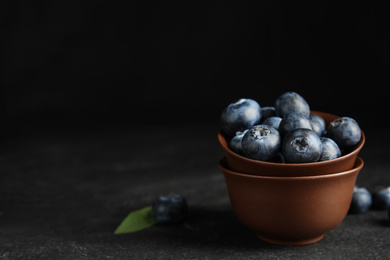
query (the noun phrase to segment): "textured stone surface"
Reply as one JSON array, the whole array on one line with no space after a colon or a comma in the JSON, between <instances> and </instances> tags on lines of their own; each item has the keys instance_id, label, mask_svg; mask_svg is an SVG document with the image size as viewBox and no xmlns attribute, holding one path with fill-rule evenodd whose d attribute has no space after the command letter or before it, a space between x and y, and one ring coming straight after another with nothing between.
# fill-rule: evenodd
<instances>
[{"instance_id":1,"label":"textured stone surface","mask_svg":"<svg viewBox=\"0 0 390 260\"><path fill-rule=\"evenodd\" d=\"M390 252L390 226L386 211L372 211L359 215L348 215L340 225L325 235L324 239L312 245L293 247L272 245L261 241L253 233L238 222L232 211L223 177L217 166L217 161L223 154L217 142L217 127L208 125L194 127L187 125L175 127L143 127L120 129L47 130L3 140L0 150L0 259L303 259L388 259ZM114 230L129 212L151 204L159 195L172 192L178 193L186 197L191 214L185 223L169 226L155 226L139 232L125 235L113 235ZM366 165L359 176L357 184L372 189L379 185L390 186L390 163L382 152L380 134L370 135L368 130L366 145L361 153Z\"/></svg>"}]
</instances>

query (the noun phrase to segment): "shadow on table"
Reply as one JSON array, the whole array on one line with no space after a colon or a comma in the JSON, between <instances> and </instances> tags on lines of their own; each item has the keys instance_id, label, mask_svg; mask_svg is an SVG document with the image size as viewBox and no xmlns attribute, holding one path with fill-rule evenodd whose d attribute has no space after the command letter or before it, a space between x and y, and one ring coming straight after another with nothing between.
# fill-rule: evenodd
<instances>
[{"instance_id":1,"label":"shadow on table","mask_svg":"<svg viewBox=\"0 0 390 260\"><path fill-rule=\"evenodd\" d=\"M199 247L216 248L238 248L247 250L252 249L266 248L270 249L275 248L281 248L279 246L266 243L256 237L255 233L241 224L234 214L230 207L221 209L199 208L192 208L189 216L186 222L178 226L162 226L156 227L161 232L156 232L155 236L165 236L157 239L170 244L180 241L181 244L185 243Z\"/></svg>"},{"instance_id":2,"label":"shadow on table","mask_svg":"<svg viewBox=\"0 0 390 260\"><path fill-rule=\"evenodd\" d=\"M390 227L390 220L386 219L378 219L380 220L376 220L375 223L376 224L380 226L386 227Z\"/></svg>"}]
</instances>

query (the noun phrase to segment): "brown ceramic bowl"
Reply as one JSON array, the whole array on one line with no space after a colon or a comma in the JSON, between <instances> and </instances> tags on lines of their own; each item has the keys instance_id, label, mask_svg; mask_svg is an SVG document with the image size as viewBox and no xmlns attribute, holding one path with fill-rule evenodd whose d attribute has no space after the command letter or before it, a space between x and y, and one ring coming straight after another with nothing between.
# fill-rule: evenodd
<instances>
[{"instance_id":1,"label":"brown ceramic bowl","mask_svg":"<svg viewBox=\"0 0 390 260\"><path fill-rule=\"evenodd\" d=\"M292 177L303 176L322 175L349 170L353 168L357 156L365 142L365 136L362 130L362 136L360 141L352 151L338 158L326 161L307 163L274 163L251 159L240 155L232 151L228 146L228 141L222 132L223 131L219 131L218 138L220 144L225 152L228 166L231 170L243 173L264 176L269 176ZM325 119L327 125L339 116L334 115L327 113L315 111L311 111L311 112L319 115Z\"/></svg>"},{"instance_id":2,"label":"brown ceramic bowl","mask_svg":"<svg viewBox=\"0 0 390 260\"><path fill-rule=\"evenodd\" d=\"M351 201L356 179L364 164L362 158L358 157L352 170L325 175L298 177L280 177L258 176L239 173L228 169L225 158L220 160L219 166L224 175L232 207L238 219L246 226L255 232L260 239L271 243L287 245L300 245L313 243L322 239L325 233L336 227L345 217L348 212Z\"/></svg>"}]
</instances>

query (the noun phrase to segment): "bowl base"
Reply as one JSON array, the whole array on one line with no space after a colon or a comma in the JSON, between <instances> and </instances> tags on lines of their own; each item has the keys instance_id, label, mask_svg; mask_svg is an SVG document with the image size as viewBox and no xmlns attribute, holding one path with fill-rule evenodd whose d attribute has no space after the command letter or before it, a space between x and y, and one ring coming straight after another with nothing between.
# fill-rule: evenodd
<instances>
[{"instance_id":1,"label":"bowl base","mask_svg":"<svg viewBox=\"0 0 390 260\"><path fill-rule=\"evenodd\" d=\"M314 238L303 240L283 240L271 239L263 236L259 234L257 234L257 237L262 240L268 243L280 245L288 245L293 246L306 245L314 243L320 241L324 236L324 234Z\"/></svg>"}]
</instances>

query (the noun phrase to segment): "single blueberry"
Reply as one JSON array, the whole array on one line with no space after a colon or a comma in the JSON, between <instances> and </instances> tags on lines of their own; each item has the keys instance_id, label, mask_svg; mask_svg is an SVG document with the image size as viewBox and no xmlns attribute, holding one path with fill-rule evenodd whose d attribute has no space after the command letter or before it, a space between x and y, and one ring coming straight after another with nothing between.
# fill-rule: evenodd
<instances>
[{"instance_id":1,"label":"single blueberry","mask_svg":"<svg viewBox=\"0 0 390 260\"><path fill-rule=\"evenodd\" d=\"M243 155L241 142L243 137L248 130L246 130L242 132L236 132L236 135L230 140L229 144L229 148L233 151L241 155Z\"/></svg>"},{"instance_id":2,"label":"single blueberry","mask_svg":"<svg viewBox=\"0 0 390 260\"><path fill-rule=\"evenodd\" d=\"M300 113L308 117L310 116L310 108L308 104L304 98L300 95L298 93L292 92L286 92L277 98L275 105L276 114L280 117L282 117L282 118L290 113L294 112L296 113Z\"/></svg>"},{"instance_id":3,"label":"single blueberry","mask_svg":"<svg viewBox=\"0 0 390 260\"><path fill-rule=\"evenodd\" d=\"M276 116L276 112L274 107L267 106L269 107L263 107L261 108L262 120L264 120L270 117L275 116Z\"/></svg>"},{"instance_id":4,"label":"single blueberry","mask_svg":"<svg viewBox=\"0 0 390 260\"><path fill-rule=\"evenodd\" d=\"M322 144L320 139L316 133L312 130L308 129L296 129L291 131L284 137L282 145L282 151L284 158L287 163L301 163L316 162L320 158L322 151Z\"/></svg>"},{"instance_id":5,"label":"single blueberry","mask_svg":"<svg viewBox=\"0 0 390 260\"><path fill-rule=\"evenodd\" d=\"M317 114L311 113L309 117L309 118L313 123L313 121L317 121L321 125L323 129L326 129L326 123L324 119L319 115Z\"/></svg>"},{"instance_id":6,"label":"single blueberry","mask_svg":"<svg viewBox=\"0 0 390 260\"><path fill-rule=\"evenodd\" d=\"M262 124L264 125L268 125L278 130L279 130L279 126L281 121L282 121L282 118L276 116L272 116L270 117L265 120L264 120Z\"/></svg>"},{"instance_id":7,"label":"single blueberry","mask_svg":"<svg viewBox=\"0 0 390 260\"><path fill-rule=\"evenodd\" d=\"M325 137L320 137L320 139L322 143L322 152L320 157L318 161L324 161L333 159L337 158L341 156L341 151L337 144L332 139Z\"/></svg>"},{"instance_id":8,"label":"single blueberry","mask_svg":"<svg viewBox=\"0 0 390 260\"><path fill-rule=\"evenodd\" d=\"M350 213L362 213L368 211L372 204L372 197L370 193L366 188L362 187L358 187L354 186L353 194L351 204L349 210Z\"/></svg>"},{"instance_id":9,"label":"single blueberry","mask_svg":"<svg viewBox=\"0 0 390 260\"><path fill-rule=\"evenodd\" d=\"M323 127L322 123L316 120L314 120L310 119L313 130L313 131L317 133L317 135L321 137L323 135L325 131L325 127Z\"/></svg>"},{"instance_id":10,"label":"single blueberry","mask_svg":"<svg viewBox=\"0 0 390 260\"><path fill-rule=\"evenodd\" d=\"M243 131L259 123L262 117L261 112L261 108L259 104L255 100L249 99L245 99L243 98L234 103L229 104L223 111L221 115L221 125L223 130L226 134L230 136L234 136L237 131Z\"/></svg>"},{"instance_id":11,"label":"single blueberry","mask_svg":"<svg viewBox=\"0 0 390 260\"><path fill-rule=\"evenodd\" d=\"M173 194L171 195L161 196L153 203L152 208L152 213L156 220L160 223L166 223L168 224L173 223L177 223L183 220L187 217L188 207L185 199L179 195Z\"/></svg>"},{"instance_id":12,"label":"single blueberry","mask_svg":"<svg viewBox=\"0 0 390 260\"><path fill-rule=\"evenodd\" d=\"M241 143L242 145L242 150L246 157L258 160L267 161L271 159L277 155L280 150L281 142L281 137L278 131L274 128L270 126L266 125L256 125L249 129L247 133L244 136Z\"/></svg>"},{"instance_id":13,"label":"single blueberry","mask_svg":"<svg viewBox=\"0 0 390 260\"><path fill-rule=\"evenodd\" d=\"M374 191L372 198L373 198L373 208L377 209L382 210L390 209L390 187L386 187L388 188L384 188Z\"/></svg>"},{"instance_id":14,"label":"single blueberry","mask_svg":"<svg viewBox=\"0 0 390 260\"><path fill-rule=\"evenodd\" d=\"M360 141L361 137L361 131L359 126L357 122L353 119L349 117L341 117L334 120L329 124L326 135L337 143L340 149L353 147Z\"/></svg>"},{"instance_id":15,"label":"single blueberry","mask_svg":"<svg viewBox=\"0 0 390 260\"><path fill-rule=\"evenodd\" d=\"M282 137L283 136L284 136L289 132L296 129L303 128L312 130L312 125L310 119L304 115L300 113L297 113L293 112L284 117L281 121L279 127L279 131Z\"/></svg>"}]
</instances>

